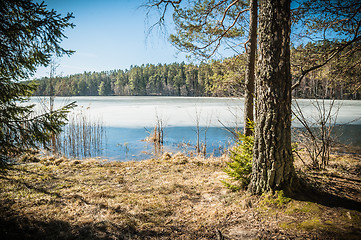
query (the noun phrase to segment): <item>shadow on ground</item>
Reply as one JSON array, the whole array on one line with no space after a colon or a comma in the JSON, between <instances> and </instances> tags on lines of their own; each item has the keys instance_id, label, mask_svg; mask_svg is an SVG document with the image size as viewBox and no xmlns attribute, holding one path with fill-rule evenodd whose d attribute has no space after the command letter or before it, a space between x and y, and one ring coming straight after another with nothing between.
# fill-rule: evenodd
<instances>
[{"instance_id":1,"label":"shadow on ground","mask_svg":"<svg viewBox=\"0 0 361 240\"><path fill-rule=\"evenodd\" d=\"M301 186L296 194L293 198L297 200L313 202L322 205L329 207L343 208L357 211L361 212L361 203L357 196L361 196L361 183L359 179L355 179L349 178L342 176L329 176L325 179L322 179L316 176L309 175L306 177L300 177Z\"/></svg>"},{"instance_id":2,"label":"shadow on ground","mask_svg":"<svg viewBox=\"0 0 361 240\"><path fill-rule=\"evenodd\" d=\"M357 179L351 179L341 176L336 176L324 179L320 179L311 175L300 179L301 186L296 194L292 198L296 200L315 203L319 205L324 212L320 212L322 217L322 213L326 215L332 210L334 215L337 212L349 213L354 211L361 212L361 203L358 198L361 194L360 181ZM347 222L353 224L341 224L339 225L323 223L315 232L318 239L361 239L361 232L359 215L351 218L351 215L349 215L349 219L345 218ZM342 184L346 182L349 184ZM317 226L317 222L314 224Z\"/></svg>"}]
</instances>

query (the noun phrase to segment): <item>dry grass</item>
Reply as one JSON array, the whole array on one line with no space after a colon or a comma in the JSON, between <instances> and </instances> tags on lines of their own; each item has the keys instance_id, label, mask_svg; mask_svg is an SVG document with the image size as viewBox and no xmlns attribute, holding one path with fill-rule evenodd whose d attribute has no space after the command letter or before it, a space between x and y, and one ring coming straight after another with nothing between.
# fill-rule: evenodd
<instances>
[{"instance_id":1,"label":"dry grass","mask_svg":"<svg viewBox=\"0 0 361 240\"><path fill-rule=\"evenodd\" d=\"M222 234L225 239L286 238L331 238L337 236L359 237L361 226L361 212L340 208L336 209L310 202L294 200L280 206L271 201L265 200L270 198L251 196L244 192L231 192L219 181L228 177L224 172L226 158L188 158L179 153L173 156L165 155L159 159L154 159L137 162L115 162L107 163L96 160L72 161L65 159L43 159L39 162L14 165L0 173L0 239L147 239L218 239ZM330 226L342 225L333 231Z\"/></svg>"}]
</instances>

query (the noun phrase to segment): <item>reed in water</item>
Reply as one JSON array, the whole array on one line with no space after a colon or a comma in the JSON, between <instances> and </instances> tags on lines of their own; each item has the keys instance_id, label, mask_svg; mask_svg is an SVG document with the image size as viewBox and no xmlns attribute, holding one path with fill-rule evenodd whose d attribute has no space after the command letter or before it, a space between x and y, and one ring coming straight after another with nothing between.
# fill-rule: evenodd
<instances>
[{"instance_id":1,"label":"reed in water","mask_svg":"<svg viewBox=\"0 0 361 240\"><path fill-rule=\"evenodd\" d=\"M85 108L85 111L82 107L80 110L76 111L69 115L69 120L68 125L64 127L62 134L58 136L57 147L61 153L69 157L83 158L95 156L99 155L103 149L103 145L105 137L105 129L103 121L100 117L94 118L95 117L90 118Z\"/></svg>"}]
</instances>

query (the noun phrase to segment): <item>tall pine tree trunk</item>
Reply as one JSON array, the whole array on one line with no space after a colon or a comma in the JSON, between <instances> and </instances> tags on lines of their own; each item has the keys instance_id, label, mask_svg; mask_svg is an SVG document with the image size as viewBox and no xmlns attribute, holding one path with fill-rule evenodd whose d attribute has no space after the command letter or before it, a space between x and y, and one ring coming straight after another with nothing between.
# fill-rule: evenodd
<instances>
[{"instance_id":1,"label":"tall pine tree trunk","mask_svg":"<svg viewBox=\"0 0 361 240\"><path fill-rule=\"evenodd\" d=\"M295 177L291 145L291 88L290 59L290 0L261 0L259 8L259 54L258 69L256 81L256 118L255 139L252 174L250 189L252 193L257 194L268 191L272 191L281 189L288 193L292 191L292 182Z\"/></svg>"},{"instance_id":2,"label":"tall pine tree trunk","mask_svg":"<svg viewBox=\"0 0 361 240\"><path fill-rule=\"evenodd\" d=\"M247 51L248 51L248 60L246 74L246 79L245 83L246 87L245 96L245 102L244 133L247 137L253 135L251 122L255 121L254 120L254 113L253 115L254 107L254 98L255 66L255 62L257 46L257 24L258 14L257 12L258 8L257 4L257 0L250 0L250 13L249 40L248 38L249 43Z\"/></svg>"}]
</instances>

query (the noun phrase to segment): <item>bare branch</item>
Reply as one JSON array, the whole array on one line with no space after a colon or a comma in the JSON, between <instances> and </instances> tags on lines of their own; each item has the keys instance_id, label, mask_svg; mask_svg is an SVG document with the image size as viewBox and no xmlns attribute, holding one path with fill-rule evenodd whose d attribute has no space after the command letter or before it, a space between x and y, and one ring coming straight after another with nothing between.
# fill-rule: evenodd
<instances>
[{"instance_id":1,"label":"bare branch","mask_svg":"<svg viewBox=\"0 0 361 240\"><path fill-rule=\"evenodd\" d=\"M238 136L236 132L222 123L219 119L218 121L226 130L232 134L234 134L232 135L236 138L238 138Z\"/></svg>"},{"instance_id":2,"label":"bare branch","mask_svg":"<svg viewBox=\"0 0 361 240\"><path fill-rule=\"evenodd\" d=\"M361 40L361 36L358 37L354 36L356 37L352 40L344 44L343 44L335 50L335 52L327 59L322 63L314 66L306 70L301 70L301 74L294 85L292 85L292 90L299 86L302 80L308 73L324 66L328 63L340 53L347 47L356 42Z\"/></svg>"},{"instance_id":3,"label":"bare branch","mask_svg":"<svg viewBox=\"0 0 361 240\"><path fill-rule=\"evenodd\" d=\"M166 13L169 5L172 5L173 8L176 9L176 4L180 4L182 1L183 0L172 1L168 0L164 0L156 1L149 0L148 3L141 5L140 8L142 8L142 7L147 9L146 16L148 19L152 9L156 8L159 12L160 15L159 20L150 26L148 31L148 35L151 33L156 26L160 26L160 27L164 26L165 16ZM163 10L162 8L162 3L164 6Z\"/></svg>"}]
</instances>

